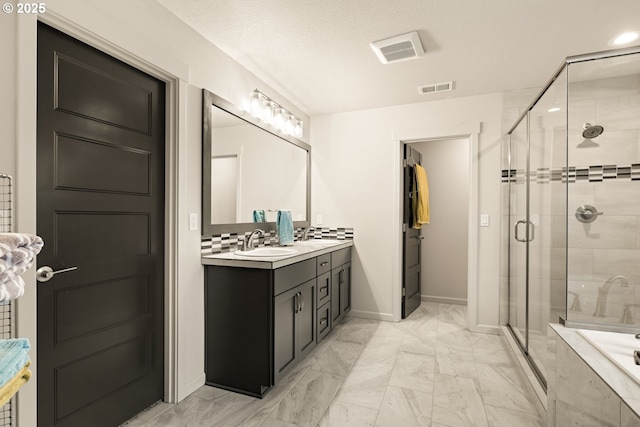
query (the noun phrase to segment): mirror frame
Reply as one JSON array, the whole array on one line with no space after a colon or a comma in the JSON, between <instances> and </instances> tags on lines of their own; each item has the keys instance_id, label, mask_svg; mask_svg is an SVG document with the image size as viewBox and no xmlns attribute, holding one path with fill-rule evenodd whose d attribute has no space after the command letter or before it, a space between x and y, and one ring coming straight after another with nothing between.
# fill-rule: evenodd
<instances>
[{"instance_id":1,"label":"mirror frame","mask_svg":"<svg viewBox=\"0 0 640 427\"><path fill-rule=\"evenodd\" d=\"M291 136L281 134L274 128L267 128L258 120L245 111L240 109L230 102L203 88L202 141L202 199L201 222L203 236L208 236L225 233L242 233L254 229L259 224L254 222L225 224L211 224L211 170L212 138L211 107L215 106L268 133L307 152L306 215L306 220L293 222L295 228L302 228L310 226L311 174L311 146L303 141ZM258 223L268 230L277 228L275 222Z\"/></svg>"}]
</instances>

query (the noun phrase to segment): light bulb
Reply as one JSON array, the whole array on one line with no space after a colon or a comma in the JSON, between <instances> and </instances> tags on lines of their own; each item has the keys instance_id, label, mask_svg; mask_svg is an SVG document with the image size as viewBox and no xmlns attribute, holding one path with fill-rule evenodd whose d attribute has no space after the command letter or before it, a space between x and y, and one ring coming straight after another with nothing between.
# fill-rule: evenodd
<instances>
[{"instance_id":1,"label":"light bulb","mask_svg":"<svg viewBox=\"0 0 640 427\"><path fill-rule=\"evenodd\" d=\"M263 117L265 121L269 123L273 123L274 117L274 103L270 101L265 101L263 111Z\"/></svg>"},{"instance_id":2,"label":"light bulb","mask_svg":"<svg viewBox=\"0 0 640 427\"><path fill-rule=\"evenodd\" d=\"M284 109L280 108L278 108L275 117L275 125L278 129L282 131L284 130L285 122L285 113Z\"/></svg>"},{"instance_id":3,"label":"light bulb","mask_svg":"<svg viewBox=\"0 0 640 427\"><path fill-rule=\"evenodd\" d=\"M303 133L303 124L301 120L298 120L295 125L294 130L294 136L298 137L298 138L302 137Z\"/></svg>"},{"instance_id":4,"label":"light bulb","mask_svg":"<svg viewBox=\"0 0 640 427\"><path fill-rule=\"evenodd\" d=\"M285 133L292 135L294 130L294 128L293 119L291 115L289 115L285 123Z\"/></svg>"},{"instance_id":5,"label":"light bulb","mask_svg":"<svg viewBox=\"0 0 640 427\"><path fill-rule=\"evenodd\" d=\"M261 107L260 96L257 90L254 90L252 94L251 99L250 105L252 114L256 117L259 117L261 113Z\"/></svg>"}]
</instances>

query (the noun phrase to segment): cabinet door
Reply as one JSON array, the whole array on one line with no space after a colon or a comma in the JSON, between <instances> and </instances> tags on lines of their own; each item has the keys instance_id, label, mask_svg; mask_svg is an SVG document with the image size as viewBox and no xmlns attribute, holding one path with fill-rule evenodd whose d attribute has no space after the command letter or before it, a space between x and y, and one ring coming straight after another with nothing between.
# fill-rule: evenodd
<instances>
[{"instance_id":1,"label":"cabinet door","mask_svg":"<svg viewBox=\"0 0 640 427\"><path fill-rule=\"evenodd\" d=\"M351 309L351 264L350 262L342 266L342 279L341 290L340 307L341 315L343 315Z\"/></svg>"},{"instance_id":2,"label":"cabinet door","mask_svg":"<svg viewBox=\"0 0 640 427\"><path fill-rule=\"evenodd\" d=\"M297 343L296 330L296 319L299 309L299 288L297 287L275 297L274 303L274 384L278 382L283 375L287 367L293 363L296 357L296 347Z\"/></svg>"},{"instance_id":3,"label":"cabinet door","mask_svg":"<svg viewBox=\"0 0 640 427\"><path fill-rule=\"evenodd\" d=\"M340 286L340 281L342 274L342 268L341 266L331 270L331 329L339 322L340 316L341 297Z\"/></svg>"},{"instance_id":4,"label":"cabinet door","mask_svg":"<svg viewBox=\"0 0 640 427\"><path fill-rule=\"evenodd\" d=\"M299 309L296 318L296 333L297 339L296 358L299 360L304 357L315 347L316 341L316 316L317 312L316 297L316 280L315 279L301 285L297 288L299 301Z\"/></svg>"}]
</instances>

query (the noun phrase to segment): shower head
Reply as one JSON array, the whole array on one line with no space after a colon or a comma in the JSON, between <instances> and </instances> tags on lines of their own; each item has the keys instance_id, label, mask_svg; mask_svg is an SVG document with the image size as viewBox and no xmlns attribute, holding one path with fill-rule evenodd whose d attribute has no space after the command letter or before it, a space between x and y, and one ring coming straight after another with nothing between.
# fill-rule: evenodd
<instances>
[{"instance_id":1,"label":"shower head","mask_svg":"<svg viewBox=\"0 0 640 427\"><path fill-rule=\"evenodd\" d=\"M582 136L587 139L591 139L596 137L603 133L604 129L602 126L598 125L592 125L589 123L585 123L583 126L584 132L583 130Z\"/></svg>"}]
</instances>

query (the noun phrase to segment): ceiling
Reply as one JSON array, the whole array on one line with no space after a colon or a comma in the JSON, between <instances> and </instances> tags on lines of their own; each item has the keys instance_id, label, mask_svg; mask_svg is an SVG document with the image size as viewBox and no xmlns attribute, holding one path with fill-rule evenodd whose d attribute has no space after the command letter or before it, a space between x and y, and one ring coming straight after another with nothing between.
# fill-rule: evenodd
<instances>
[{"instance_id":1,"label":"ceiling","mask_svg":"<svg viewBox=\"0 0 640 427\"><path fill-rule=\"evenodd\" d=\"M621 32L640 29L640 0L155 0L311 116L330 113L381 107L543 86L565 57L611 49L610 40ZM370 47L370 42L417 30L426 52L423 58L382 65ZM418 93L418 86L455 80L455 91L424 95Z\"/></svg>"}]
</instances>

